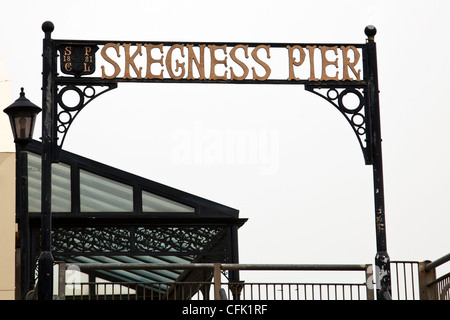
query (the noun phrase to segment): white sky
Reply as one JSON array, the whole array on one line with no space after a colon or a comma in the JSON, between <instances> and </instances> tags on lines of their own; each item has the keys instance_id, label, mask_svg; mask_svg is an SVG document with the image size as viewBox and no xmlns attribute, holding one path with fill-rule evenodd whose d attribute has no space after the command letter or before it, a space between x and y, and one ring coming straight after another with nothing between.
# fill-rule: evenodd
<instances>
[{"instance_id":1,"label":"white sky","mask_svg":"<svg viewBox=\"0 0 450 320\"><path fill-rule=\"evenodd\" d=\"M372 166L366 166L357 140L345 119L331 104L304 90L303 86L184 84L119 84L119 88L97 99L82 111L69 131L63 148L70 151L240 210L240 216L249 220L240 231L240 261L244 263L373 263L376 251L372 177ZM5 2L0 13L0 53L7 71L13 101L19 96L20 87L25 87L26 96L36 104L41 105L42 23L48 19L55 24L54 39L174 41L365 43L364 27L370 24L377 26L378 62L385 187L387 243L391 260L434 260L449 252L450 199L450 146L449 63L450 42L446 40L450 29L448 1L169 1L76 1L72 5L59 1L16 1ZM258 135L258 139L241 148L235 144L219 143L217 139L241 135L244 130ZM5 114L0 123L3 141L11 138ZM210 149L224 151L223 157L208 159ZM180 149L191 151L190 158L180 158L174 155ZM226 161L231 154L242 156L243 160ZM12 144L2 142L3 151L11 151ZM35 138L40 136L38 123Z\"/></svg>"}]
</instances>

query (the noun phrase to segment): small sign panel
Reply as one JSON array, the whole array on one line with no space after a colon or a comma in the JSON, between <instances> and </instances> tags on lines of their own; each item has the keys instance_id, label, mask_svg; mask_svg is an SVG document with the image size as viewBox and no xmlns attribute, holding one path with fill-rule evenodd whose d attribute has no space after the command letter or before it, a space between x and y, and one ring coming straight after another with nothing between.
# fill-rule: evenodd
<instances>
[{"instance_id":1,"label":"small sign panel","mask_svg":"<svg viewBox=\"0 0 450 320\"><path fill-rule=\"evenodd\" d=\"M95 52L99 49L97 45L72 45L68 44L59 46L61 71L65 74L73 75L77 77L93 74L95 71Z\"/></svg>"}]
</instances>

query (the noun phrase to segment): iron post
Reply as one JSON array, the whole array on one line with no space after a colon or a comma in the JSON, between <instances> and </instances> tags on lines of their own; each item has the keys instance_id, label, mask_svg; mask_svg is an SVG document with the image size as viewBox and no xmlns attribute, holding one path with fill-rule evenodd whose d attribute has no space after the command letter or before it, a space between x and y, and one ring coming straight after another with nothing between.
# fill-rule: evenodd
<instances>
[{"instance_id":1,"label":"iron post","mask_svg":"<svg viewBox=\"0 0 450 320\"><path fill-rule=\"evenodd\" d=\"M54 261L51 249L52 229L51 194L51 168L53 160L52 144L54 137L53 131L55 112L54 97L55 95L53 75L54 69L54 61L51 34L54 29L53 23L47 21L43 23L42 28L45 34L43 42L43 84L42 88L43 92L42 109L42 151L41 206L41 222L40 247L41 251L38 261L38 300L51 300L53 295L53 263Z\"/></svg>"},{"instance_id":2,"label":"iron post","mask_svg":"<svg viewBox=\"0 0 450 320\"><path fill-rule=\"evenodd\" d=\"M28 183L27 164L27 155L22 144L16 142L16 213L20 218L20 234L19 238L20 244L20 287L18 289L19 293L18 298L25 301L26 296L30 289L31 270L30 263L30 254L31 250L29 245L30 239L30 233L28 211L28 200L27 187Z\"/></svg>"},{"instance_id":3,"label":"iron post","mask_svg":"<svg viewBox=\"0 0 450 320\"><path fill-rule=\"evenodd\" d=\"M372 26L367 26L364 31L368 37L367 47L369 79L368 84L368 96L372 129L371 131L372 147L374 195L376 235L376 241L377 251L375 259L376 286L377 296L377 300L391 300L391 294L390 259L387 251L385 213L383 172L381 138L380 112L379 109L379 93L377 67L376 44L374 40L376 32L376 28Z\"/></svg>"}]
</instances>

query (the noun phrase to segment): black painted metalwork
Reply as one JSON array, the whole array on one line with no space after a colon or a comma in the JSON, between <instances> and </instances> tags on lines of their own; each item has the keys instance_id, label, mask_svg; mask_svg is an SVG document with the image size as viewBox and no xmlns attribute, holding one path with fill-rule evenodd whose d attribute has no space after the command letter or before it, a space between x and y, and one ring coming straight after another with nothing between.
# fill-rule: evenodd
<instances>
[{"instance_id":1,"label":"black painted metalwork","mask_svg":"<svg viewBox=\"0 0 450 320\"><path fill-rule=\"evenodd\" d=\"M101 95L113 89L117 88L117 83L110 83L106 85L93 85L88 83L84 85L81 82L76 85L71 84L58 86L57 99L57 103L60 107L57 112L56 121L56 134L61 137L57 139L55 151L55 159L59 159L59 153L62 148L63 143L71 124L82 109L90 102ZM64 95L70 92L75 93L78 97L78 102L73 105L64 102Z\"/></svg>"},{"instance_id":2,"label":"black painted metalwork","mask_svg":"<svg viewBox=\"0 0 450 320\"><path fill-rule=\"evenodd\" d=\"M370 131L370 124L367 120L368 116L366 114L367 110L366 106L365 91L365 87L360 88L358 87L346 87L324 86L318 87L314 85L306 85L305 89L323 98L336 107L343 115L347 120L352 128L357 138L364 156L365 163L368 165L372 164L372 152L369 133ZM353 100L351 105L345 104L345 97L352 96L357 99L358 103L355 105ZM326 93L322 93L322 91L326 91Z\"/></svg>"},{"instance_id":3,"label":"black painted metalwork","mask_svg":"<svg viewBox=\"0 0 450 320\"><path fill-rule=\"evenodd\" d=\"M58 257L89 256L114 256L122 254L126 255L167 256L223 256L218 261L230 261L224 241L226 234L226 227L210 226L188 226L184 225L170 226L122 226L117 223L113 226L77 226L69 227L65 226L54 228L53 237L53 254Z\"/></svg>"},{"instance_id":4,"label":"black painted metalwork","mask_svg":"<svg viewBox=\"0 0 450 320\"><path fill-rule=\"evenodd\" d=\"M42 172L41 181L41 237L40 246L41 250L38 262L38 296L39 300L51 300L53 288L53 266L54 260L51 251L51 236L52 224L51 201L51 167L55 154L55 145L57 137L54 133L56 114L55 99L55 95L56 91L54 78L56 73L55 67L56 63L51 36L54 26L52 22L45 22L42 26L45 36L43 43L43 83L42 88L43 92L42 107L42 164L41 168Z\"/></svg>"},{"instance_id":5,"label":"black painted metalwork","mask_svg":"<svg viewBox=\"0 0 450 320\"><path fill-rule=\"evenodd\" d=\"M48 293L51 287L51 264L53 260L51 252L52 217L51 208L51 162L58 162L65 136L76 116L88 103L102 94L117 87L117 82L210 83L275 84L305 85L305 89L321 97L336 107L345 117L354 131L363 152L365 163L373 166L377 246L376 264L379 276L378 299L387 299L390 295L390 282L389 259L386 246L384 207L384 195L382 165L380 124L375 36L377 30L369 25L365 31L368 38L366 44L345 44L362 50L363 66L363 80L349 80L294 80L284 79L250 80L196 79L178 78L146 79L129 77L106 79L90 76L95 70L95 53L99 46L106 45L107 41L53 40L51 34L54 28L52 22L44 22L43 27L45 34L43 56L43 123L42 146L42 218L41 222L42 234L41 241L42 259L40 259L40 298L49 299ZM292 46L321 46L321 44L245 43L246 46L255 48L261 44L276 48ZM70 106L64 102L64 95L71 90L79 96L79 103ZM183 42L187 44L201 46L243 45L236 43L211 43ZM57 51L60 52L60 71L67 76L60 76L57 72ZM130 45L142 45L142 42L114 41L114 43L126 43ZM359 102L355 105L345 102L350 95ZM181 42L165 42L164 45L181 45ZM329 47L341 47L343 44L323 44ZM100 91L101 85L107 88ZM156 45L162 42L152 42Z\"/></svg>"},{"instance_id":6,"label":"black painted metalwork","mask_svg":"<svg viewBox=\"0 0 450 320\"><path fill-rule=\"evenodd\" d=\"M374 38L376 34L376 28L372 26L367 26L365 32L368 37L367 47L368 79L368 89L367 96L372 128L370 132L372 143L372 155L373 159L372 163L373 171L375 213L376 237L377 251L375 261L377 280L377 298L380 300L391 300L391 294L390 258L387 251L385 212L384 189L383 175L381 126L380 121L379 98L378 78L376 48Z\"/></svg>"},{"instance_id":7,"label":"black painted metalwork","mask_svg":"<svg viewBox=\"0 0 450 320\"><path fill-rule=\"evenodd\" d=\"M289 85L305 85L305 89L322 97L332 104L346 117L355 133L363 152L366 164L371 164L371 148L366 145L370 143L370 138L366 112L366 95L364 91L368 85L366 73L367 57L367 44L352 43L342 44L336 43L332 44L290 43L259 43L213 42L148 42L95 40L97 41L78 40L52 39L52 45L54 58L60 53L59 65L55 59L55 68L59 68L64 75L55 74L54 81L58 89L57 96L54 106L57 111L55 128L53 132L54 136L54 142L53 146L55 153L53 160L57 162L57 155L62 146L66 134L76 115L91 101L107 91L117 88L118 83L142 82L153 83L197 83L206 84L210 83L233 84L266 84ZM162 44L166 46L176 46L187 45L191 46L218 47L226 46L230 47L246 45L250 48L266 45L271 48L284 48L297 46L318 48L322 46L333 47L351 46L362 51L364 69L364 79L347 81L341 80L325 81L318 79L313 81L305 79L270 79L260 80L244 79L178 78L117 77L110 79L90 75L94 73L95 67L95 53L99 50L98 46L103 46L110 43L125 44L132 46L143 46L147 44L155 45ZM64 94L69 91L79 96L78 104L72 105L66 105L63 101ZM355 107L350 106L344 102L345 97L354 95L360 100L360 104ZM79 66L76 72L67 70L67 59L71 59L70 63L77 61ZM105 86L109 88L100 93L96 92L95 88ZM323 89L327 90L326 94L319 93ZM70 55L64 53L70 49ZM85 61L89 61L89 65L85 65Z\"/></svg>"},{"instance_id":8,"label":"black painted metalwork","mask_svg":"<svg viewBox=\"0 0 450 320\"><path fill-rule=\"evenodd\" d=\"M37 114L41 111L41 108L35 105L25 97L24 89L22 87L21 90L20 97L11 105L4 109L4 112L9 116L14 138L14 142L17 144L25 144L29 142L32 138L33 133Z\"/></svg>"}]
</instances>

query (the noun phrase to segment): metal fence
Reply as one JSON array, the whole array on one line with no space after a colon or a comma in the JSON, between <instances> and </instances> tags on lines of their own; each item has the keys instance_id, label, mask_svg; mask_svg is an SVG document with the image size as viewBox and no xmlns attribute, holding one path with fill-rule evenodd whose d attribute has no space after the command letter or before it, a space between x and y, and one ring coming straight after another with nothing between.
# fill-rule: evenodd
<instances>
[{"instance_id":1,"label":"metal fence","mask_svg":"<svg viewBox=\"0 0 450 320\"><path fill-rule=\"evenodd\" d=\"M241 299L246 300L367 300L367 287L365 283L357 284L359 283L314 283L316 284L308 283L244 283L241 293ZM233 290L228 289L228 296L232 296Z\"/></svg>"},{"instance_id":2,"label":"metal fence","mask_svg":"<svg viewBox=\"0 0 450 320\"><path fill-rule=\"evenodd\" d=\"M450 275L448 274L445 276L441 277L432 282L431 285L436 287L435 291L439 294L436 295L436 300L450 300Z\"/></svg>"},{"instance_id":3,"label":"metal fence","mask_svg":"<svg viewBox=\"0 0 450 320\"><path fill-rule=\"evenodd\" d=\"M59 266L58 299L89 300L187 300L233 299L246 300L373 300L376 285L371 264L357 265L291 265L197 263L187 264L128 264L124 263L112 264L66 264L60 261ZM450 261L450 253L432 262L428 261L421 262L411 261L390 261L391 271L392 300L450 300L450 272L436 278L436 269ZM106 281L84 282L80 281L66 283L66 270L74 267L84 273L99 270L209 270L213 276L211 282L114 282ZM341 276L343 271L347 271L353 274L358 273L362 281L358 282L350 281L337 282L333 281L309 283L303 282L248 282L230 283L225 280L222 273L228 270L251 271L275 271L278 277L281 271L290 272L317 272L322 273L338 271ZM31 291L29 297L35 297Z\"/></svg>"},{"instance_id":4,"label":"metal fence","mask_svg":"<svg viewBox=\"0 0 450 320\"><path fill-rule=\"evenodd\" d=\"M419 262L409 261L391 261L390 265L391 271L392 300L420 300L419 269Z\"/></svg>"},{"instance_id":5,"label":"metal fence","mask_svg":"<svg viewBox=\"0 0 450 320\"><path fill-rule=\"evenodd\" d=\"M421 285L421 295L422 299L431 300L450 300L450 272L447 273L437 278L436 276L437 274L436 269L444 265L450 261L450 253L432 262L428 261L423 262L419 266Z\"/></svg>"},{"instance_id":6,"label":"metal fence","mask_svg":"<svg viewBox=\"0 0 450 320\"><path fill-rule=\"evenodd\" d=\"M254 300L369 300L374 299L373 273L371 265L275 265L202 263L198 264L144 264L92 264L60 265L59 299L88 300L139 300L144 299L157 300L190 299L194 300L225 299ZM212 282L173 282L169 283L159 282L144 283L114 282L88 282L66 283L65 273L68 267L73 269L74 265L82 272L88 272L96 270L169 270L210 270L213 274ZM246 282L232 283L224 281L222 272L228 270L253 271L317 272L346 271L353 273L360 273L361 283L349 282L298 283L278 282Z\"/></svg>"},{"instance_id":7,"label":"metal fence","mask_svg":"<svg viewBox=\"0 0 450 320\"><path fill-rule=\"evenodd\" d=\"M147 283L112 282L104 283L91 283L87 282L83 283L66 285L66 291L63 299L74 300L170 300L178 296L176 291L180 292L179 298L182 300L188 299L195 300L209 300L213 295L212 290L214 284L209 282L152 283L153 290L148 294L140 288L150 285ZM246 283L242 287L240 294L240 300L367 300L366 285L349 283L343 284L335 284L325 283L321 284L281 283ZM236 293L233 288L237 285L229 282L222 284L222 291L221 299L231 299ZM174 295L168 295L167 292L174 292Z\"/></svg>"}]
</instances>

